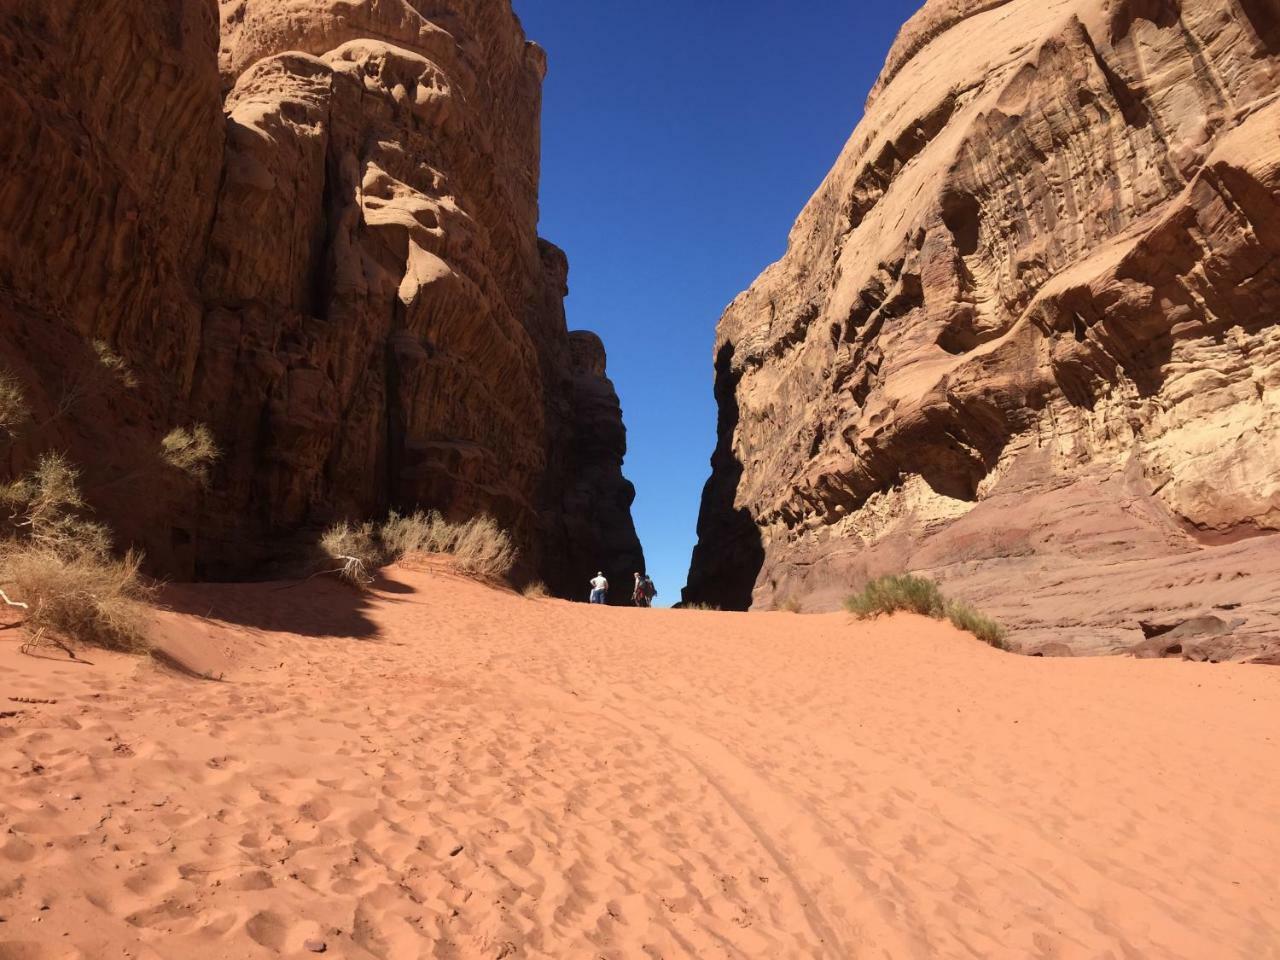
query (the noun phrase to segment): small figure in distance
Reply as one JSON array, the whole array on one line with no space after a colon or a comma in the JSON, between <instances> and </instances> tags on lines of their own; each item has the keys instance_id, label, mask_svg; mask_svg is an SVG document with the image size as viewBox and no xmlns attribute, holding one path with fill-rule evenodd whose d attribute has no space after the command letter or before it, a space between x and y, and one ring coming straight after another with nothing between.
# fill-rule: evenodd
<instances>
[{"instance_id":1,"label":"small figure in distance","mask_svg":"<svg viewBox=\"0 0 1280 960\"><path fill-rule=\"evenodd\" d=\"M646 574L643 579L644 607L651 607L652 603L658 592L654 583L650 576Z\"/></svg>"},{"instance_id":2,"label":"small figure in distance","mask_svg":"<svg viewBox=\"0 0 1280 960\"><path fill-rule=\"evenodd\" d=\"M595 578L591 580L590 604L605 604L609 585L602 572L598 572Z\"/></svg>"},{"instance_id":3,"label":"small figure in distance","mask_svg":"<svg viewBox=\"0 0 1280 960\"><path fill-rule=\"evenodd\" d=\"M633 602L636 607L644 607L648 606L647 597L645 586L645 577L640 573L636 571L632 598Z\"/></svg>"}]
</instances>

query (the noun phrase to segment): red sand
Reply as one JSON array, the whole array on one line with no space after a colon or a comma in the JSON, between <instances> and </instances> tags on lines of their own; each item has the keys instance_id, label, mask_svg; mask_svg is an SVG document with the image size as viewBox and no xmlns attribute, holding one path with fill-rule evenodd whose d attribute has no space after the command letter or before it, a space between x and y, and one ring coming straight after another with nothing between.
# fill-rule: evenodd
<instances>
[{"instance_id":1,"label":"red sand","mask_svg":"<svg viewBox=\"0 0 1280 960\"><path fill-rule=\"evenodd\" d=\"M225 671L225 683L199 681L137 660L97 653L92 667L21 656L10 634L0 641L0 715L0 775L0 960L308 957L307 940L338 958L498 957L1280 958L1280 669L1111 659L1044 661L1001 654L944 625L909 617L859 625L843 615L737 614L611 609L519 598L447 574L394 568L386 590L364 600L334 584L181 588L171 601L203 616L163 614L162 644L202 670ZM9 697L57 699L57 704L16 704Z\"/></svg>"}]
</instances>

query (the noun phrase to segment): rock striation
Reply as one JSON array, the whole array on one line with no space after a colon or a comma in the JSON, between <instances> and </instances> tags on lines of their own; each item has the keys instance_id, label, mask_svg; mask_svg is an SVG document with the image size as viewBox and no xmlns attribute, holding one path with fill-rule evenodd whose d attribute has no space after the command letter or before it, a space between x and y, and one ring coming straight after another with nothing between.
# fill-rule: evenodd
<instances>
[{"instance_id":1,"label":"rock striation","mask_svg":"<svg viewBox=\"0 0 1280 960\"><path fill-rule=\"evenodd\" d=\"M1280 272L1280 11L1261 0L932 0L902 29L858 128L791 232L787 253L729 306L717 330L719 434L687 590L688 599L767 608L792 600L827 610L869 576L919 570L1010 623L1023 650L1117 651L1142 641L1141 620L1195 619L1228 608L1233 629L1205 640L1215 656L1252 657L1280 643Z\"/></svg>"},{"instance_id":2,"label":"rock striation","mask_svg":"<svg viewBox=\"0 0 1280 960\"><path fill-rule=\"evenodd\" d=\"M0 139L0 329L5 370L23 386L32 419L7 445L8 471L21 471L42 449L63 448L84 467L88 494L125 541L143 545L157 570L179 577L234 578L265 570L334 519L376 516L389 508L434 507L456 517L490 513L517 536L529 574L556 581L570 568L564 516L584 490L617 506L598 531L577 517L573 551L617 547L622 566L641 556L619 470L626 443L619 409L583 389L565 317L567 260L537 236L542 50L526 40L508 0L184 0L180 3L104 0L91 11L21 0L0 11L0 105L13 136ZM206 483L164 461L162 437L206 424L222 451ZM566 461L583 468L573 497L562 486ZM583 440L591 430L609 436L597 446Z\"/></svg>"}]
</instances>

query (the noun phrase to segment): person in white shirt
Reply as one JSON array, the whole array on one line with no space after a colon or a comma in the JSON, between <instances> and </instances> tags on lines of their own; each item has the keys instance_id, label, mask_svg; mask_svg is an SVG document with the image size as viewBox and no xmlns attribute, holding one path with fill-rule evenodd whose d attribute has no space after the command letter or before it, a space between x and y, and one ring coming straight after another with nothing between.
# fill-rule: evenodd
<instances>
[{"instance_id":1,"label":"person in white shirt","mask_svg":"<svg viewBox=\"0 0 1280 960\"><path fill-rule=\"evenodd\" d=\"M590 602L593 604L605 604L607 593L609 586L608 582L602 572L598 572L596 577L591 580L591 585Z\"/></svg>"}]
</instances>

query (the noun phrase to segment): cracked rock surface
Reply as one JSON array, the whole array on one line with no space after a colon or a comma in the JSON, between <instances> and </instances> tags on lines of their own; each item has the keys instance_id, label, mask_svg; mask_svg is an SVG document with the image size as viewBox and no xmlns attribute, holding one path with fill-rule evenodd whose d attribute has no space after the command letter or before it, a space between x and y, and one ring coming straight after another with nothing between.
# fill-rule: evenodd
<instances>
[{"instance_id":1,"label":"cracked rock surface","mask_svg":"<svg viewBox=\"0 0 1280 960\"><path fill-rule=\"evenodd\" d=\"M1200 616L1227 604L1245 624L1218 639L1215 655L1251 658L1280 644L1280 252L1280 14L1257 0L931 0L904 28L869 101L866 116L792 230L787 253L731 304L717 328L718 443L703 503L687 598L732 607L774 608L796 599L810 609L831 609L869 577L908 569L937 576L946 590L1007 621L1024 650L1055 642L1079 652L1113 652L1141 641L1140 619Z\"/></svg>"}]
</instances>

